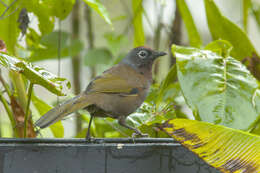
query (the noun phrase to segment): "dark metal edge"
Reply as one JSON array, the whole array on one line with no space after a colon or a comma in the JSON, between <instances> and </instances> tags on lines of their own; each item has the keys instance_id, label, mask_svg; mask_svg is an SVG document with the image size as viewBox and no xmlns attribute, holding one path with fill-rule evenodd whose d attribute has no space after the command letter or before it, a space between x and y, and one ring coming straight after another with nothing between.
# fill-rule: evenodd
<instances>
[{"instance_id":1,"label":"dark metal edge","mask_svg":"<svg viewBox=\"0 0 260 173\"><path fill-rule=\"evenodd\" d=\"M142 143L146 144L151 143L157 143L155 144L164 143L173 143L178 144L174 139L170 138L95 138L88 142L84 139L80 138L60 139L56 138L23 138L25 139L17 138L0 138L0 143L2 144L6 143L21 144L29 144L38 143L57 144L87 144L85 143L94 144L98 144L115 143L134 144L138 144Z\"/></svg>"}]
</instances>

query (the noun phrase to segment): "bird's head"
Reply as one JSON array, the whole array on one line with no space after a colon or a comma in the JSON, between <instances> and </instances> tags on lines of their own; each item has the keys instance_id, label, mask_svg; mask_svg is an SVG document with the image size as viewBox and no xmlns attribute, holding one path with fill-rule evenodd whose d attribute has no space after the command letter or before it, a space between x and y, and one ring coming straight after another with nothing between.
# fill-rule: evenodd
<instances>
[{"instance_id":1,"label":"bird's head","mask_svg":"<svg viewBox=\"0 0 260 173\"><path fill-rule=\"evenodd\" d=\"M136 68L151 68L154 61L156 59L161 56L167 55L166 54L165 52L161 52L155 51L150 48L143 46L139 47L137 47L131 50L122 61L121 63L124 63L132 66Z\"/></svg>"}]
</instances>

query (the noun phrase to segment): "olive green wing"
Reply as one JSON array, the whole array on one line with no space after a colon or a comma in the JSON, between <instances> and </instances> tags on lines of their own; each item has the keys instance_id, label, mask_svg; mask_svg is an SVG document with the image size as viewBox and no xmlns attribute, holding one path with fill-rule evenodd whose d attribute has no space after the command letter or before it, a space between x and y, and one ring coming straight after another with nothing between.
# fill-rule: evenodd
<instances>
[{"instance_id":1,"label":"olive green wing","mask_svg":"<svg viewBox=\"0 0 260 173\"><path fill-rule=\"evenodd\" d=\"M130 96L137 96L138 90L141 86L138 82L134 82L131 80L130 80L123 75L120 75L120 70L116 71L111 70L111 71L106 72L94 79L89 85L87 89L87 93L101 93L114 94L118 94Z\"/></svg>"}]
</instances>

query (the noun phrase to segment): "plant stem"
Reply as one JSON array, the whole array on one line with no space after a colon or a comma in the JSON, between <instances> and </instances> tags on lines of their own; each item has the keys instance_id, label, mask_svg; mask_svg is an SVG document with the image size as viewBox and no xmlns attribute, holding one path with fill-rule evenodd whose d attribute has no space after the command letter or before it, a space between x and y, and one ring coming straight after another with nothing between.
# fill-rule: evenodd
<instances>
[{"instance_id":1,"label":"plant stem","mask_svg":"<svg viewBox=\"0 0 260 173\"><path fill-rule=\"evenodd\" d=\"M172 21L171 31L169 36L170 40L169 43L170 41L169 48L170 52L171 52L171 48L172 44L176 44L180 45L181 44L182 30L181 25L182 21L180 13L178 7L177 9L177 5L176 3L175 16L173 22ZM174 55L171 53L170 53L171 59L170 58L171 62L171 66L172 65L176 63L176 58L172 56Z\"/></svg>"},{"instance_id":2,"label":"plant stem","mask_svg":"<svg viewBox=\"0 0 260 173\"><path fill-rule=\"evenodd\" d=\"M6 100L3 96L1 92L0 93L0 99L3 104L4 107L7 113L13 129L14 135L16 137L18 137L18 134L16 130L16 123L12 113Z\"/></svg>"},{"instance_id":3,"label":"plant stem","mask_svg":"<svg viewBox=\"0 0 260 173\"><path fill-rule=\"evenodd\" d=\"M91 8L87 5L86 4L85 13L86 17L87 31L87 35L88 47L89 49L93 49L94 47L94 38L93 29L92 14ZM92 67L91 70L92 73L91 78L94 78L96 75L96 71L95 67Z\"/></svg>"},{"instance_id":4,"label":"plant stem","mask_svg":"<svg viewBox=\"0 0 260 173\"><path fill-rule=\"evenodd\" d=\"M6 83L3 78L1 74L1 68L0 71L0 81L5 89L5 90L10 98L11 95L11 92L8 85Z\"/></svg>"},{"instance_id":5,"label":"plant stem","mask_svg":"<svg viewBox=\"0 0 260 173\"><path fill-rule=\"evenodd\" d=\"M22 78L22 75L16 72L12 71L11 70L10 75L12 79L12 82L14 86L16 92L17 92L19 104L21 105L25 113L26 108L27 96L25 87L24 82Z\"/></svg>"},{"instance_id":6,"label":"plant stem","mask_svg":"<svg viewBox=\"0 0 260 173\"><path fill-rule=\"evenodd\" d=\"M28 91L28 97L26 109L26 112L24 120L24 138L26 138L27 134L26 136L27 132L27 123L29 115L29 110L31 98L32 93L33 89L33 86L34 84L30 82L29 88Z\"/></svg>"},{"instance_id":7,"label":"plant stem","mask_svg":"<svg viewBox=\"0 0 260 173\"><path fill-rule=\"evenodd\" d=\"M74 94L79 94L81 90L81 86L80 75L81 68L80 63L81 65L81 60L79 55L75 55L77 56L72 57L72 61L73 77ZM76 0L76 2L73 8L72 13L72 38L75 39L79 39L79 23L80 17L79 19L80 3L79 5L80 1L78 0ZM80 116L76 116L76 133L79 133L81 130L82 132L82 122Z\"/></svg>"}]
</instances>

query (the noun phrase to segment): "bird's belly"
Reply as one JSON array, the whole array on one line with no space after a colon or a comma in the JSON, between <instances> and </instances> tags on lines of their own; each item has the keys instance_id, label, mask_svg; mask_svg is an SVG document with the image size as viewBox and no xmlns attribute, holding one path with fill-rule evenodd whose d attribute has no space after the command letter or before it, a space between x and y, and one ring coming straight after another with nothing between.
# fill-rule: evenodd
<instances>
[{"instance_id":1,"label":"bird's belly","mask_svg":"<svg viewBox=\"0 0 260 173\"><path fill-rule=\"evenodd\" d=\"M106 94L100 93L95 95L95 99L93 100L96 100L95 105L109 114L110 115L106 115L113 118L115 118L119 116L126 116L134 112L143 102L145 98L145 95L129 96L124 96L116 94Z\"/></svg>"}]
</instances>

